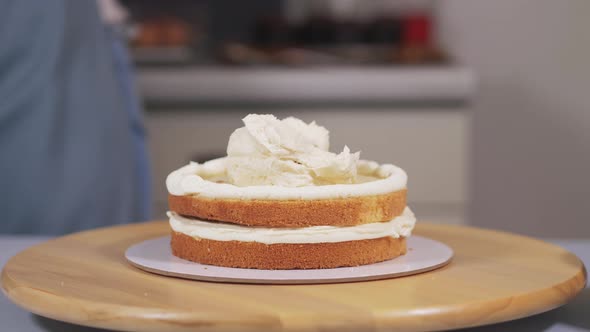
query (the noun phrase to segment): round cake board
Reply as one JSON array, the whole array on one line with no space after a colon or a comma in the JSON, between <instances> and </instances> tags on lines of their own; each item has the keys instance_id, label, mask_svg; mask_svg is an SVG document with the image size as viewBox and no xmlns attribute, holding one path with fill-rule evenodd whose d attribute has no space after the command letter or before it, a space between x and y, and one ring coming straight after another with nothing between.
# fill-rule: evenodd
<instances>
[{"instance_id":1,"label":"round cake board","mask_svg":"<svg viewBox=\"0 0 590 332\"><path fill-rule=\"evenodd\" d=\"M171 251L169 235L144 241L132 246L126 251L125 256L130 263L139 268L151 272L164 275L204 281L239 283L266 284L317 284L376 280L410 275L428 271L444 266L451 260L453 253L452 249L440 242L419 236L412 236L407 239L408 252L403 256L383 262L363 266L326 269L292 270L265 270L222 267L200 264L184 260L174 256Z\"/></svg>"},{"instance_id":2,"label":"round cake board","mask_svg":"<svg viewBox=\"0 0 590 332\"><path fill-rule=\"evenodd\" d=\"M494 323L524 317L552 309L569 301L584 288L586 281L585 267L576 256L561 248L529 237L469 227L418 223L413 234L444 243L453 249L454 255L451 263L435 270L405 277L364 282L300 285L265 285L205 282L160 276L134 267L125 259L125 251L132 245L169 234L171 230L166 222L152 222L97 229L57 238L32 247L11 258L2 271L2 289L8 297L23 308L40 315L77 324L117 330L140 331L280 331L404 330L409 331L445 330Z\"/></svg>"}]
</instances>

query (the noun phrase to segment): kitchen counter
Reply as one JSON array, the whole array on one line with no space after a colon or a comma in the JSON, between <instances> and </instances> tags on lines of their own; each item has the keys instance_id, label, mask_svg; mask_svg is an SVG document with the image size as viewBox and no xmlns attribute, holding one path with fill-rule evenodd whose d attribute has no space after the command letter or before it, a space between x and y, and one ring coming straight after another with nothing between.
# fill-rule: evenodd
<instances>
[{"instance_id":1,"label":"kitchen counter","mask_svg":"<svg viewBox=\"0 0 590 332\"><path fill-rule=\"evenodd\" d=\"M338 103L403 104L464 103L472 98L475 88L475 74L468 68L456 66L392 67L367 66L363 67L320 67L298 68L268 67L241 68L235 67L182 67L160 68L140 68L137 72L137 80L140 92L146 102L159 104L172 103L188 104L203 103L213 104L276 103Z\"/></svg>"},{"instance_id":2,"label":"kitchen counter","mask_svg":"<svg viewBox=\"0 0 590 332\"><path fill-rule=\"evenodd\" d=\"M577 298L563 307L538 315L509 322L461 330L474 332L501 331L542 331L559 332L590 331L590 317L587 311L590 306L590 290L588 286ZM3 295L0 299L0 320L5 331L25 331L29 332L46 331L86 332L93 331L107 331L104 330L73 325L33 315L13 304ZM28 236L0 236L0 267L4 266L8 259L18 252L30 246L49 239L48 237ZM547 241L557 244L573 252L583 261L586 266L590 266L590 240L548 239Z\"/></svg>"}]
</instances>

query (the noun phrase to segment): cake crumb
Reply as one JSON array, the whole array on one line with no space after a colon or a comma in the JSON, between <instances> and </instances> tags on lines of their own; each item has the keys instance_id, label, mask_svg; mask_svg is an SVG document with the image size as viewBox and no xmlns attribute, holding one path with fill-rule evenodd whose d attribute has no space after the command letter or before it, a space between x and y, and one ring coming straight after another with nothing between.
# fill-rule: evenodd
<instances>
[{"instance_id":1,"label":"cake crumb","mask_svg":"<svg viewBox=\"0 0 590 332\"><path fill-rule=\"evenodd\" d=\"M147 291L146 293L145 291L143 295L147 297L148 295Z\"/></svg>"},{"instance_id":2,"label":"cake crumb","mask_svg":"<svg viewBox=\"0 0 590 332\"><path fill-rule=\"evenodd\" d=\"M63 287L65 283L63 282L65 281L61 281L60 284L62 287Z\"/></svg>"}]
</instances>

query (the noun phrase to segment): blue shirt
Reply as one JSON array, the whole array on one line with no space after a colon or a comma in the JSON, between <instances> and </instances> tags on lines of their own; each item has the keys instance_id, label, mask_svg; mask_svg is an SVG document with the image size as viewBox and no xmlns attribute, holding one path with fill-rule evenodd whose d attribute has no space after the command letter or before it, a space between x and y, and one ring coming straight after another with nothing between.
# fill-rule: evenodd
<instances>
[{"instance_id":1,"label":"blue shirt","mask_svg":"<svg viewBox=\"0 0 590 332\"><path fill-rule=\"evenodd\" d=\"M135 95L122 71L126 63L116 56L113 37L102 23L94 0L0 0L0 115L0 233L32 233L59 234L106 225L144 220L149 217L149 189L147 183L147 159L140 117Z\"/></svg>"}]
</instances>

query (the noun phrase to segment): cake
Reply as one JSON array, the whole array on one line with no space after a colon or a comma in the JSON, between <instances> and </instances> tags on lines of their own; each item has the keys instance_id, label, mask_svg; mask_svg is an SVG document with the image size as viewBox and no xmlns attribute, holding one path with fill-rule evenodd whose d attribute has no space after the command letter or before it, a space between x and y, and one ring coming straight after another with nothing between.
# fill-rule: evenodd
<instances>
[{"instance_id":1,"label":"cake","mask_svg":"<svg viewBox=\"0 0 590 332\"><path fill-rule=\"evenodd\" d=\"M166 180L169 197L169 215L172 254L180 258L204 264L228 267L260 269L318 269L365 265L393 259L407 252L406 239L410 235L415 223L415 217L406 204L407 174L397 166L359 159L359 152L353 154L346 146L340 154L329 152L329 133L324 127L292 118L280 120L273 116L251 114L243 119L244 126L235 130L230 137L226 157L211 160L201 164L193 162L171 173Z\"/></svg>"}]
</instances>

